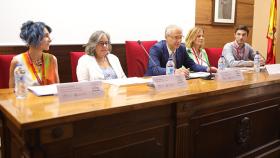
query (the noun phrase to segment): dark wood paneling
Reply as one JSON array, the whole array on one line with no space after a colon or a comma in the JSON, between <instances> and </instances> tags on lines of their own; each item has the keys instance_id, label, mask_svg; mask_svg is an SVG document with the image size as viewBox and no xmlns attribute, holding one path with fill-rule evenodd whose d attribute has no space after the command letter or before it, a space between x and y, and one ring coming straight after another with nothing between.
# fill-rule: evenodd
<instances>
[{"instance_id":1,"label":"dark wood paneling","mask_svg":"<svg viewBox=\"0 0 280 158\"><path fill-rule=\"evenodd\" d=\"M194 157L206 158L207 157L234 157L257 148L258 147L264 145L264 146L272 140L277 140L278 138L277 132L278 128L275 121L273 120L277 119L277 114L276 110L277 106L272 106L264 109L243 113L239 112L243 110L237 109L240 115L230 116L234 111L228 111L228 117L223 117L216 119L216 118L208 122L207 117L202 118L198 120L194 120L194 126L198 127L193 129L194 143ZM205 139L208 142L212 142L211 146L205 143ZM222 116L227 114L220 114L216 113L215 115L219 115ZM250 156L253 156L256 153L251 153ZM214 136L219 135L219 138ZM251 106L255 106L253 103ZM275 144L270 144L271 146Z\"/></svg>"},{"instance_id":2,"label":"dark wood paneling","mask_svg":"<svg viewBox=\"0 0 280 158\"><path fill-rule=\"evenodd\" d=\"M249 157L256 157L264 153L267 155L262 157L269 157L276 158L279 153L279 147L280 143L279 138L280 134L279 117L279 103L280 99L277 94L271 95L276 87L271 86L266 92L261 90L263 94L267 94L267 96L263 95L252 99L250 95L255 93L261 89L257 89L247 93L233 93L226 95L205 98L203 99L190 101L178 104L177 117L178 125L176 131L176 145L181 144L180 148L176 148L176 152L184 156L179 155L179 157L197 157L201 158L216 157L238 157L242 158ZM190 126L190 133L186 130L186 126ZM183 139L186 142L182 143L180 137L187 137ZM183 135L181 131L186 131ZM222 103L226 100L227 104ZM189 107L195 107L194 109ZM184 153L189 151L189 153Z\"/></svg>"},{"instance_id":3,"label":"dark wood paneling","mask_svg":"<svg viewBox=\"0 0 280 158\"><path fill-rule=\"evenodd\" d=\"M188 125L186 124L184 125L179 125L176 129L176 145L175 150L176 148L175 157L178 158L185 158L190 157L190 145L191 145L188 140L189 138L190 133L190 129Z\"/></svg>"},{"instance_id":4,"label":"dark wood paneling","mask_svg":"<svg viewBox=\"0 0 280 158\"><path fill-rule=\"evenodd\" d=\"M173 120L174 112L172 105L167 105L154 108L144 109L127 112L118 114L88 119L84 119L66 124L60 124L53 126L37 129L38 133L28 132L28 137L33 138L35 143L30 143L33 141L21 142L14 143L20 147L14 146L12 154L20 155L21 149L24 145L31 150L30 155L37 152L43 154L40 156L30 156L33 158L39 158L43 157L47 158L112 158L116 157L127 158L149 158L153 157L158 158L172 158L174 154L173 148L174 142L174 124ZM60 134L61 135L54 135L55 129L61 129ZM17 133L12 136L16 141L20 137ZM68 129L73 128L73 131Z\"/></svg>"},{"instance_id":5,"label":"dark wood paneling","mask_svg":"<svg viewBox=\"0 0 280 158\"><path fill-rule=\"evenodd\" d=\"M48 52L56 56L58 61L58 65L60 81L61 83L68 82L72 82L72 77L71 66L70 57L69 53L73 51L84 51L84 47L81 45L52 45L49 51ZM115 54L119 59L124 71L126 75L127 73L127 68L125 50L125 45L123 44L113 44L112 47L112 54ZM18 54L27 51L27 47L23 46L0 46L0 54Z\"/></svg>"},{"instance_id":6,"label":"dark wood paneling","mask_svg":"<svg viewBox=\"0 0 280 158\"><path fill-rule=\"evenodd\" d=\"M164 158L168 158L168 152L165 151L168 149L168 144L166 144L167 140L164 138L168 138L169 127L162 127L160 128L151 129L144 131L146 130L140 131L142 132L135 133L112 139L109 139L98 142L93 142L92 144L88 144L84 146L79 147L75 152L75 157L80 158L111 158L115 157L128 158L136 157L141 158L149 158L153 157Z\"/></svg>"}]
</instances>

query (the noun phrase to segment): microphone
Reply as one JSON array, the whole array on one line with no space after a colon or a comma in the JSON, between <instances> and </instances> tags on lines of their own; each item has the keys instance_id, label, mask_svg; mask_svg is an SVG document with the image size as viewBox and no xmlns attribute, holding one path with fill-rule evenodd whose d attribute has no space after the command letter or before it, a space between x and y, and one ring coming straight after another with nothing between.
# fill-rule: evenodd
<instances>
[{"instance_id":1,"label":"microphone","mask_svg":"<svg viewBox=\"0 0 280 158\"><path fill-rule=\"evenodd\" d=\"M142 41L138 40L137 42L138 44L142 49L148 57L149 61L150 59L152 63L152 69L154 66L158 74L160 74L159 71L155 62L150 56L146 49L143 45Z\"/></svg>"},{"instance_id":2,"label":"microphone","mask_svg":"<svg viewBox=\"0 0 280 158\"><path fill-rule=\"evenodd\" d=\"M264 62L263 60L264 64L265 65L267 61L267 59L258 51L255 52L259 54L262 59L263 57Z\"/></svg>"},{"instance_id":3,"label":"microphone","mask_svg":"<svg viewBox=\"0 0 280 158\"><path fill-rule=\"evenodd\" d=\"M202 79L207 80L213 80L215 76L216 75L212 74L211 67L211 65L199 56L197 56L200 60L207 64L207 65L209 69L209 75L205 77L201 77Z\"/></svg>"}]
</instances>

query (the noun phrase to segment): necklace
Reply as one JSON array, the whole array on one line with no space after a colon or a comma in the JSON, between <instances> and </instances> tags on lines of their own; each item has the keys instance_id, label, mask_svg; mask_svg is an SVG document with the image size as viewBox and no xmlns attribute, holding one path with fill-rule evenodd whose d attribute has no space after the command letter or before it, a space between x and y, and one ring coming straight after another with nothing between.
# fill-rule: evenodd
<instances>
[{"instance_id":1,"label":"necklace","mask_svg":"<svg viewBox=\"0 0 280 158\"><path fill-rule=\"evenodd\" d=\"M32 63L37 66L41 66L43 62L42 61L41 59L35 59L37 60L32 60Z\"/></svg>"},{"instance_id":2,"label":"necklace","mask_svg":"<svg viewBox=\"0 0 280 158\"><path fill-rule=\"evenodd\" d=\"M31 66L32 71L35 76L37 80L40 85L45 85L45 73L44 69L45 71L44 59L42 54L41 65L41 69L40 69L42 73L41 76L41 80L39 76L39 71L38 74L33 64L33 60L32 62L29 52L27 52L27 54L30 66Z\"/></svg>"}]
</instances>

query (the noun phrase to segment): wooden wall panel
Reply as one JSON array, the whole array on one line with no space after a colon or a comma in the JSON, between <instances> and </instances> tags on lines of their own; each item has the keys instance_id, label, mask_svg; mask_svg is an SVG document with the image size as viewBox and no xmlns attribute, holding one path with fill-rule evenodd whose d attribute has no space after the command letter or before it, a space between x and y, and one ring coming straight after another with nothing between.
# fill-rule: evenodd
<instances>
[{"instance_id":1,"label":"wooden wall panel","mask_svg":"<svg viewBox=\"0 0 280 158\"><path fill-rule=\"evenodd\" d=\"M237 0L236 9L236 20L234 25L214 25L212 24L213 18L213 8L214 0L197 0L196 3L196 26L199 26L205 29L205 37L206 41L205 43L205 47L222 47L226 43L234 40L234 36L233 35L235 27L241 24L249 26L250 32L247 42L250 44L252 43L252 35L254 7L254 0Z\"/></svg>"},{"instance_id":2,"label":"wooden wall panel","mask_svg":"<svg viewBox=\"0 0 280 158\"><path fill-rule=\"evenodd\" d=\"M250 4L254 5L254 0L237 0L238 3L243 3Z\"/></svg>"},{"instance_id":3,"label":"wooden wall panel","mask_svg":"<svg viewBox=\"0 0 280 158\"><path fill-rule=\"evenodd\" d=\"M205 33L205 48L210 47L222 47L227 43L234 40L234 32L235 28L233 27L216 26L210 25L196 25L203 28ZM252 37L252 27L249 27L249 31L250 31L247 41L249 43L251 43Z\"/></svg>"},{"instance_id":4,"label":"wooden wall panel","mask_svg":"<svg viewBox=\"0 0 280 158\"><path fill-rule=\"evenodd\" d=\"M233 36L234 29L231 27L215 26L207 25L205 26L201 25L197 25L203 28L205 33L205 47L223 47L225 43L230 42L228 41L233 41L234 35Z\"/></svg>"},{"instance_id":5,"label":"wooden wall panel","mask_svg":"<svg viewBox=\"0 0 280 158\"><path fill-rule=\"evenodd\" d=\"M212 23L212 15L213 13L212 8L213 10L212 5L212 0L197 0L196 3L196 22L194 23L199 24L211 25Z\"/></svg>"},{"instance_id":6,"label":"wooden wall panel","mask_svg":"<svg viewBox=\"0 0 280 158\"><path fill-rule=\"evenodd\" d=\"M237 6L236 19L236 25L241 25L239 24L246 25L252 27L253 25L253 20L254 14L253 9L254 11L254 6L250 4L239 3Z\"/></svg>"}]
</instances>

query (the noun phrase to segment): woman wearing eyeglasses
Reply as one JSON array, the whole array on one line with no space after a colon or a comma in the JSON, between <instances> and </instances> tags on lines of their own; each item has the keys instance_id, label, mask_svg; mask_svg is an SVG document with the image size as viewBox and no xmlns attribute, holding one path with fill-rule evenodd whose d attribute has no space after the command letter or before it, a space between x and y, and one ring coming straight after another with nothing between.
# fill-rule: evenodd
<instances>
[{"instance_id":1,"label":"woman wearing eyeglasses","mask_svg":"<svg viewBox=\"0 0 280 158\"><path fill-rule=\"evenodd\" d=\"M43 53L43 51L49 50L50 45L51 41L50 34L52 30L49 26L42 22L26 21L28 22L23 23L21 28L20 37L26 43L28 47L27 51L16 56L12 59L10 69L9 88L15 88L14 75L14 70L17 64L22 65L25 71L26 76L26 82L27 86L47 85L50 84L59 83L59 78L58 71L57 60L55 56L48 53Z\"/></svg>"},{"instance_id":2,"label":"woman wearing eyeglasses","mask_svg":"<svg viewBox=\"0 0 280 158\"><path fill-rule=\"evenodd\" d=\"M77 70L77 75L78 81L86 81L101 80L105 80L121 78L126 78L126 75L124 73L119 60L118 57L110 53L111 49L110 41L110 37L109 34L103 31L96 31L90 37L88 42L85 46L85 52L86 54L81 57L78 61Z\"/></svg>"}]
</instances>

